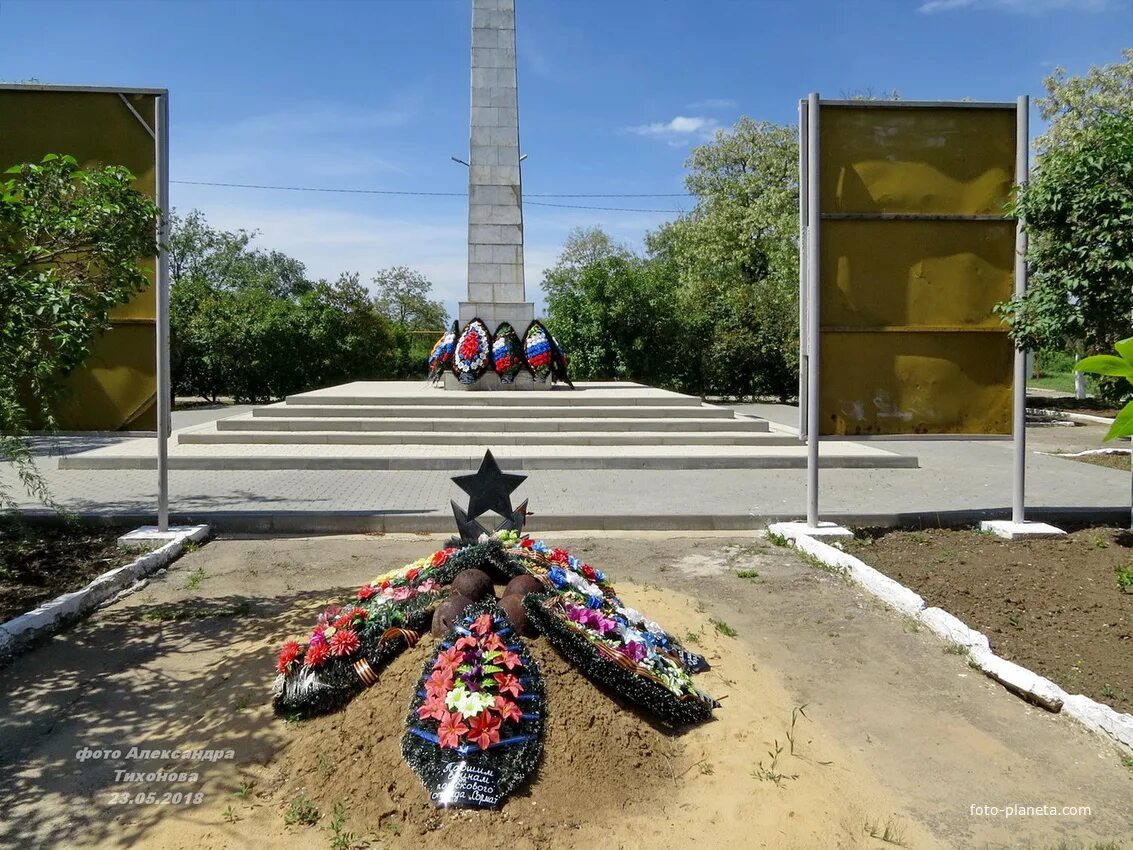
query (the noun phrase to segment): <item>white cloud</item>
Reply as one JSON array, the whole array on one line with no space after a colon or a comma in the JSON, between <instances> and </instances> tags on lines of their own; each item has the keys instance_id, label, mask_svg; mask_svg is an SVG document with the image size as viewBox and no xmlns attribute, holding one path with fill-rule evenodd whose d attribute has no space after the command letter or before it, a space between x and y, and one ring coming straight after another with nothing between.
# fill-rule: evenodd
<instances>
[{"instance_id":1,"label":"white cloud","mask_svg":"<svg viewBox=\"0 0 1133 850\"><path fill-rule=\"evenodd\" d=\"M987 10L996 10L1010 12L1035 14L1055 11L1100 12L1115 8L1120 0L923 0L918 9L919 13L930 14L964 9Z\"/></svg>"},{"instance_id":2,"label":"white cloud","mask_svg":"<svg viewBox=\"0 0 1133 850\"><path fill-rule=\"evenodd\" d=\"M667 122L657 122L628 128L629 132L644 136L663 139L673 146L682 146L693 140L708 140L720 126L719 122L713 118L694 116L678 116Z\"/></svg>"}]
</instances>

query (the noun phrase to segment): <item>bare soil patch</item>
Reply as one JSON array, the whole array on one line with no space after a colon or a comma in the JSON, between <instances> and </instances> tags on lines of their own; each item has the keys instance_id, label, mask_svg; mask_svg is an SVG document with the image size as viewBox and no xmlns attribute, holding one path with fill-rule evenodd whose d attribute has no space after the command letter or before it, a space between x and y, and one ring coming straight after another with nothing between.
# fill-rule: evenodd
<instances>
[{"instance_id":1,"label":"bare soil patch","mask_svg":"<svg viewBox=\"0 0 1133 850\"><path fill-rule=\"evenodd\" d=\"M116 529L83 525L40 527L8 521L0 523L0 623L16 617L61 594L80 589L103 572L134 561L138 554L119 549L116 540L120 532Z\"/></svg>"},{"instance_id":2,"label":"bare soil patch","mask_svg":"<svg viewBox=\"0 0 1133 850\"><path fill-rule=\"evenodd\" d=\"M1128 531L1098 527L1079 530L1063 538L1009 542L989 534L962 530L932 530L913 532L865 532L846 545L847 550L924 597L928 605L942 608L988 636L995 653L1044 675L1071 693L1081 692L1122 712L1133 712L1133 536Z\"/></svg>"},{"instance_id":3,"label":"bare soil patch","mask_svg":"<svg viewBox=\"0 0 1133 850\"><path fill-rule=\"evenodd\" d=\"M1095 398L1078 399L1074 396L1058 396L1054 397L1036 396L1028 396L1026 401L1027 407L1032 408L1056 410L1080 413L1109 418L1115 418L1119 410L1100 402Z\"/></svg>"},{"instance_id":4,"label":"bare soil patch","mask_svg":"<svg viewBox=\"0 0 1133 850\"><path fill-rule=\"evenodd\" d=\"M1066 458L1067 459L1099 466L1126 471L1127 472L1131 470L1130 454L1098 454L1096 455L1085 455Z\"/></svg>"}]
</instances>

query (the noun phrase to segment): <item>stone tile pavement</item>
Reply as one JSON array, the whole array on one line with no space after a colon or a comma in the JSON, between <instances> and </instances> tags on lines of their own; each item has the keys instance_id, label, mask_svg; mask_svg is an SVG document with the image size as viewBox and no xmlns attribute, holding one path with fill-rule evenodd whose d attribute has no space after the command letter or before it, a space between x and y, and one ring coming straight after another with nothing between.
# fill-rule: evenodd
<instances>
[{"instance_id":1,"label":"stone tile pavement","mask_svg":"<svg viewBox=\"0 0 1133 850\"><path fill-rule=\"evenodd\" d=\"M173 470L170 474L171 511L177 520L207 521L224 530L290 532L343 531L447 531L453 527L448 499L464 499L446 471L409 470L403 471L213 471ZM534 470L514 496L530 500L532 529L549 530L605 528L645 529L756 528L774 520L799 518L805 511L805 469L772 470ZM964 522L1007 514L1011 496L1011 443L999 441L884 443L891 450L915 452L920 457L920 469L829 469L820 473L822 518L861 524ZM1037 453L1064 446L1071 450L1100 445L1104 426L1028 429L1028 518L1066 521L1067 515L1116 521L1129 518L1130 474ZM40 441L41 465L59 504L76 513L136 520L152 517L156 500L156 475L152 470L102 471L59 470L51 451L73 452L114 441L115 437L63 437ZM759 412L785 422L794 415L789 407ZM0 481L16 484L12 469L0 466Z\"/></svg>"}]
</instances>

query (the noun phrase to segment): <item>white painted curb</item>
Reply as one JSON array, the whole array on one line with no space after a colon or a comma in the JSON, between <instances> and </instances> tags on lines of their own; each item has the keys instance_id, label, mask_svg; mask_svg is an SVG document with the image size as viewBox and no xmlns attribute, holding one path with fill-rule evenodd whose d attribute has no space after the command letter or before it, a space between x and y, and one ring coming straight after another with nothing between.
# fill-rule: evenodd
<instances>
[{"instance_id":1,"label":"white painted curb","mask_svg":"<svg viewBox=\"0 0 1133 850\"><path fill-rule=\"evenodd\" d=\"M102 603L116 595L128 586L161 568L177 558L188 541L201 542L209 536L209 528L206 524L187 528L168 543L151 552L141 555L131 563L113 569L98 576L82 589L60 595L30 611L0 625L0 662L6 662L38 641L52 634L66 625L76 622Z\"/></svg>"},{"instance_id":2,"label":"white painted curb","mask_svg":"<svg viewBox=\"0 0 1133 850\"><path fill-rule=\"evenodd\" d=\"M934 633L945 640L969 648L972 665L1020 697L1053 712L1064 712L1091 730L1133 750L1133 715L1123 714L1082 694L1070 695L1050 680L992 653L987 636L972 629L956 617L939 608L927 608L919 595L844 551L797 531L785 534L787 524L772 524L768 532L784 537L799 550L842 572L867 591L898 611L915 617Z\"/></svg>"}]
</instances>

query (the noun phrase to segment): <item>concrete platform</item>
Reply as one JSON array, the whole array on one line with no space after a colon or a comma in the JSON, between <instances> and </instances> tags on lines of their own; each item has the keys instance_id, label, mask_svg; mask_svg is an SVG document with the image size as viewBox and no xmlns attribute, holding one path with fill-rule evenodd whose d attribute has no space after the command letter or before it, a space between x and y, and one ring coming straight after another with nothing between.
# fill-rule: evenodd
<instances>
[{"instance_id":1,"label":"concrete platform","mask_svg":"<svg viewBox=\"0 0 1133 850\"><path fill-rule=\"evenodd\" d=\"M793 429L693 397L631 383L578 383L576 391L558 387L515 394L454 392L415 382L358 382L289 397L285 401L175 432L169 447L170 468L201 470L463 470L475 468L487 447L510 469L604 469L619 470L784 469L805 467L806 451ZM155 469L156 441L138 438L59 458L60 470ZM834 442L822 445L821 465L832 468L916 468L917 457L861 444Z\"/></svg>"}]
</instances>

